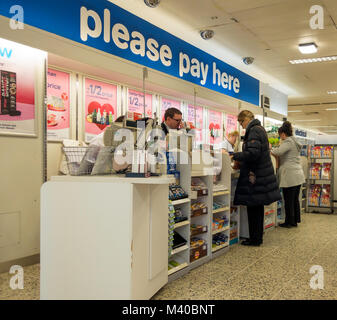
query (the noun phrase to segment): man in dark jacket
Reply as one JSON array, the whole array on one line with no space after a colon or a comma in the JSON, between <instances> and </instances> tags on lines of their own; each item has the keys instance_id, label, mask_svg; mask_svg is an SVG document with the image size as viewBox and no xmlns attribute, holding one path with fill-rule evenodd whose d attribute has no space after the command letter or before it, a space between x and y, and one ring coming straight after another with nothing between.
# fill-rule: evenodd
<instances>
[{"instance_id":1,"label":"man in dark jacket","mask_svg":"<svg viewBox=\"0 0 337 320\"><path fill-rule=\"evenodd\" d=\"M162 130L164 131L165 135L167 135L170 129L176 129L178 130L183 128L182 113L181 111L175 108L170 108L166 110L164 117L165 121L161 123Z\"/></svg>"},{"instance_id":2,"label":"man in dark jacket","mask_svg":"<svg viewBox=\"0 0 337 320\"><path fill-rule=\"evenodd\" d=\"M247 245L257 246L261 245L263 241L264 221L264 205L268 205L281 199L280 191L277 182L270 154L268 138L265 129L261 126L261 122L254 118L254 114L247 110L239 113L238 120L240 124L246 131L244 138L243 151L233 154L232 158L240 163L240 175L235 193L234 204L247 206L248 219L250 239L241 243Z\"/></svg>"}]
</instances>

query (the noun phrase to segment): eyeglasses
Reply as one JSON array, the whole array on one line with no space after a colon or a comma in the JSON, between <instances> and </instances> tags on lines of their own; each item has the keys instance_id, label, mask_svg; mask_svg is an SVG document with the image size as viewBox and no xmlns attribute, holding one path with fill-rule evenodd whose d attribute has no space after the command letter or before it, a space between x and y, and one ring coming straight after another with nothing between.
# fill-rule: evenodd
<instances>
[{"instance_id":1,"label":"eyeglasses","mask_svg":"<svg viewBox=\"0 0 337 320\"><path fill-rule=\"evenodd\" d=\"M172 118L174 120L178 123L182 122L182 119L178 119Z\"/></svg>"}]
</instances>

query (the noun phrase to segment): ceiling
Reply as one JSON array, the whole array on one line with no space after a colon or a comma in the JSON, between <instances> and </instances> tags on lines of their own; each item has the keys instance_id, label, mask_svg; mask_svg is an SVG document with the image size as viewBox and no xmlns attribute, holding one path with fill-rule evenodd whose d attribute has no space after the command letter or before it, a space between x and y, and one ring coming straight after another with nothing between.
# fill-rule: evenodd
<instances>
[{"instance_id":1,"label":"ceiling","mask_svg":"<svg viewBox=\"0 0 337 320\"><path fill-rule=\"evenodd\" d=\"M326 109L337 108L337 95L327 95L328 90L337 90L337 61L296 65L289 64L289 60L337 55L337 0L183 0L161 0L159 7L151 9L147 7L142 0L110 0L110 1L209 53L289 95L289 111L302 111L289 114L288 119L301 127L312 128L330 134L337 134L337 111L327 111ZM324 9L324 30L311 30L310 25L311 16L309 11L312 5L321 5ZM299 43L315 42L318 46L318 53L311 55L302 55L297 48ZM215 35L213 39L205 41L200 38L199 30L209 28L215 30ZM246 66L242 61L242 57L251 56L255 58L254 65ZM306 121L314 118L312 122Z\"/></svg>"}]
</instances>

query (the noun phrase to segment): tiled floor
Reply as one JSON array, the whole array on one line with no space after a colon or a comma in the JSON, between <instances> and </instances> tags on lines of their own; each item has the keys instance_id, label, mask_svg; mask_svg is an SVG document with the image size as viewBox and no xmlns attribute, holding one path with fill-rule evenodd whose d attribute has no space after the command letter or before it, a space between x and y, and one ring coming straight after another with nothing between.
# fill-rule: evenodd
<instances>
[{"instance_id":1,"label":"tiled floor","mask_svg":"<svg viewBox=\"0 0 337 320\"><path fill-rule=\"evenodd\" d=\"M260 247L247 247L239 245L232 247L228 253L192 271L188 274L162 288L154 298L162 300L171 299L222 299L229 300L245 299L254 300L259 299L274 300L285 299L289 300L302 299L337 299L337 215L313 214L305 214L302 218L302 222L298 228L286 229L280 228L267 232L264 237L264 244ZM25 290L14 291L9 288L10 274L0 274L0 299L39 299L39 265L24 267L25 277ZM310 279L315 275L310 273L310 268L315 265L320 265L324 271L324 290L310 288Z\"/></svg>"}]
</instances>

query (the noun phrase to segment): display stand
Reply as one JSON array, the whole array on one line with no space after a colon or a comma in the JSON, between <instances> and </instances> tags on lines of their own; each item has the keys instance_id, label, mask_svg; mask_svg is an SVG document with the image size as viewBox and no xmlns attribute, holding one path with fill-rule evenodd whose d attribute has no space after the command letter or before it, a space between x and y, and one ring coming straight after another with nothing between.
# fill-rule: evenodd
<instances>
[{"instance_id":1,"label":"display stand","mask_svg":"<svg viewBox=\"0 0 337 320\"><path fill-rule=\"evenodd\" d=\"M236 206L233 204L235 193L236 188L239 176L239 171L233 171L232 173L231 188L231 210L230 223L231 227L230 232L230 246L234 245L239 243L240 239L240 216L241 206Z\"/></svg>"},{"instance_id":2,"label":"display stand","mask_svg":"<svg viewBox=\"0 0 337 320\"><path fill-rule=\"evenodd\" d=\"M323 145L316 145L311 147L309 154L309 158L307 187L307 211L317 213L333 213L334 211L334 155L334 146ZM324 166L324 163L329 163L331 166L329 177L322 176L322 167L316 176L314 176L311 170L316 164L320 167ZM328 156L324 152L324 148L331 147L331 151ZM322 152L319 154L315 152L312 148L321 148ZM315 193L315 197L312 196L312 191L315 187L313 186L317 186L317 190L321 190L316 192ZM327 194L331 195L328 201L322 201ZM328 187L330 189L327 193Z\"/></svg>"},{"instance_id":3,"label":"display stand","mask_svg":"<svg viewBox=\"0 0 337 320\"><path fill-rule=\"evenodd\" d=\"M229 248L230 238L231 194L231 175L232 171L230 158L228 155L222 154L222 169L217 182L213 183L212 192L212 198L211 196L212 204L213 214L212 218L210 222L210 229L212 230L211 239L211 244L212 258L227 252ZM214 208L214 204L221 203L224 205L218 209ZM224 224L219 226L215 223L222 220L224 220ZM218 188L219 185L224 186L226 190L222 190ZM223 243L218 241L216 245L217 239L227 240Z\"/></svg>"},{"instance_id":4,"label":"display stand","mask_svg":"<svg viewBox=\"0 0 337 320\"><path fill-rule=\"evenodd\" d=\"M53 177L51 181L43 185L41 193L41 299L72 300L105 299L149 299L168 282L167 265L167 253L168 249L167 234L168 185L175 180L169 177L141 178L124 178L117 176L94 177L90 176L77 177L69 176Z\"/></svg>"}]
</instances>

